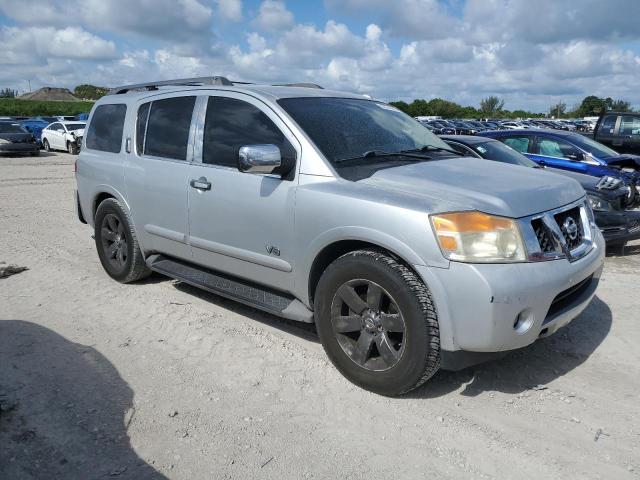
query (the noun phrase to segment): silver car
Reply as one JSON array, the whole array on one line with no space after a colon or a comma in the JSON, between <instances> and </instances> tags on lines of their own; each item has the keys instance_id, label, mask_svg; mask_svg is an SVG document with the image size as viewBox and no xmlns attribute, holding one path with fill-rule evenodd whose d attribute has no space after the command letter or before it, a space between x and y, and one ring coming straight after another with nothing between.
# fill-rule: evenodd
<instances>
[{"instance_id":1,"label":"silver car","mask_svg":"<svg viewBox=\"0 0 640 480\"><path fill-rule=\"evenodd\" d=\"M79 218L93 227L98 255L106 273L119 282L140 280L154 271L285 318L314 323L329 358L349 380L366 389L386 395L399 395L421 385L440 368L458 369L525 346L569 323L590 303L598 284L604 257L604 243L582 189L574 179L459 155L423 126L390 105L361 96L325 90L311 84L275 86L236 84L220 76L160 82L120 87L94 104L77 164L77 198Z\"/></svg>"}]
</instances>

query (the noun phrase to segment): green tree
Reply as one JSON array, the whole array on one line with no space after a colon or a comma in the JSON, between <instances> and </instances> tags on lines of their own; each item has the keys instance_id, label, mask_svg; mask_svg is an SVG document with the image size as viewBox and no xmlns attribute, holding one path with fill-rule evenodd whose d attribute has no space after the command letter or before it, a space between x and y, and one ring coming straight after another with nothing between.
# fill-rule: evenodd
<instances>
[{"instance_id":1,"label":"green tree","mask_svg":"<svg viewBox=\"0 0 640 480\"><path fill-rule=\"evenodd\" d=\"M583 99L578 110L580 116L595 116L600 114L606 111L607 107L606 100L593 95L589 95Z\"/></svg>"},{"instance_id":2,"label":"green tree","mask_svg":"<svg viewBox=\"0 0 640 480\"><path fill-rule=\"evenodd\" d=\"M6 88L1 90L0 91L0 98L13 98L17 97L17 91L10 88Z\"/></svg>"},{"instance_id":3,"label":"green tree","mask_svg":"<svg viewBox=\"0 0 640 480\"><path fill-rule=\"evenodd\" d=\"M610 109L614 111L619 112L627 112L631 111L631 105L629 102L622 100L616 100L611 103Z\"/></svg>"},{"instance_id":4,"label":"green tree","mask_svg":"<svg viewBox=\"0 0 640 480\"><path fill-rule=\"evenodd\" d=\"M75 87L74 91L74 95L79 98L82 99L96 100L108 93L109 89L105 87L100 87L88 84L83 84Z\"/></svg>"},{"instance_id":5,"label":"green tree","mask_svg":"<svg viewBox=\"0 0 640 480\"><path fill-rule=\"evenodd\" d=\"M480 105L480 109L483 113L488 114L493 114L498 112L502 110L504 106L504 101L496 96L490 96L481 100Z\"/></svg>"},{"instance_id":6,"label":"green tree","mask_svg":"<svg viewBox=\"0 0 640 480\"><path fill-rule=\"evenodd\" d=\"M564 115L566 111L566 103L562 102L558 102L558 103L551 106L549 110L550 115L558 117L558 118Z\"/></svg>"}]
</instances>

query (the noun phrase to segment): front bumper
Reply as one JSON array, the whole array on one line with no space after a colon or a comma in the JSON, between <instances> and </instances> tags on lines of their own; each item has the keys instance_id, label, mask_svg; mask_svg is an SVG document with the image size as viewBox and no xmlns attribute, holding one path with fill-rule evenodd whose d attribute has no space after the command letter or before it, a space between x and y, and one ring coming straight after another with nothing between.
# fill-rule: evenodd
<instances>
[{"instance_id":1,"label":"front bumper","mask_svg":"<svg viewBox=\"0 0 640 480\"><path fill-rule=\"evenodd\" d=\"M607 245L623 244L627 242L640 238L640 210L627 210L623 211L601 212L595 212L595 220L603 235Z\"/></svg>"},{"instance_id":2,"label":"front bumper","mask_svg":"<svg viewBox=\"0 0 640 480\"><path fill-rule=\"evenodd\" d=\"M451 352L460 350L470 352L503 352L527 346L541 337L550 335L580 314L588 305L595 294L603 266L605 250L604 240L601 234L595 233L592 251L574 262L562 259L552 261L509 264L470 264L451 262L449 268L415 267L431 290L437 309L441 333L441 347L444 351Z\"/></svg>"},{"instance_id":3,"label":"front bumper","mask_svg":"<svg viewBox=\"0 0 640 480\"><path fill-rule=\"evenodd\" d=\"M30 143L22 142L20 143L14 143L0 144L0 154L27 154L36 152L40 149L37 143Z\"/></svg>"}]
</instances>

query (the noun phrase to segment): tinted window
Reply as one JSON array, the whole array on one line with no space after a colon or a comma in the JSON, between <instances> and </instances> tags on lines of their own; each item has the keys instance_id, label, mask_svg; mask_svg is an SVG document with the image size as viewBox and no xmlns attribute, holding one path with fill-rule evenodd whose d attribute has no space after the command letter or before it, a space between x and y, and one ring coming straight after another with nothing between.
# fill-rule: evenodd
<instances>
[{"instance_id":1,"label":"tinted window","mask_svg":"<svg viewBox=\"0 0 640 480\"><path fill-rule=\"evenodd\" d=\"M146 127L151 103L142 104L138 110L136 125L136 150L139 155L143 154L144 140L146 131Z\"/></svg>"},{"instance_id":2,"label":"tinted window","mask_svg":"<svg viewBox=\"0 0 640 480\"><path fill-rule=\"evenodd\" d=\"M390 105L363 99L335 98L289 98L278 100L283 109L298 123L328 160L335 164L336 160L359 156L369 151L397 152L403 150L419 149L428 145L444 148L448 148L445 143L413 119ZM379 162L380 157L362 158L362 162Z\"/></svg>"},{"instance_id":3,"label":"tinted window","mask_svg":"<svg viewBox=\"0 0 640 480\"><path fill-rule=\"evenodd\" d=\"M63 129L62 124L58 123L53 123L47 128L50 130L54 130Z\"/></svg>"},{"instance_id":4,"label":"tinted window","mask_svg":"<svg viewBox=\"0 0 640 480\"><path fill-rule=\"evenodd\" d=\"M25 133L25 131L19 124L5 123L0 123L0 133Z\"/></svg>"},{"instance_id":5,"label":"tinted window","mask_svg":"<svg viewBox=\"0 0 640 480\"><path fill-rule=\"evenodd\" d=\"M274 144L280 148L283 162L295 159L295 151L278 127L261 111L249 103L236 99L221 97L209 97L205 123L203 154L203 163L220 165L237 168L239 148L245 145L268 144Z\"/></svg>"},{"instance_id":6,"label":"tinted window","mask_svg":"<svg viewBox=\"0 0 640 480\"><path fill-rule=\"evenodd\" d=\"M615 124L617 119L617 116L613 115L607 115L603 120L601 124L600 129L603 133L613 133L613 129L615 128Z\"/></svg>"},{"instance_id":7,"label":"tinted window","mask_svg":"<svg viewBox=\"0 0 640 480\"><path fill-rule=\"evenodd\" d=\"M191 119L196 97L188 96L163 99L152 102L147 125L144 147L144 153L148 155L181 160L186 160Z\"/></svg>"},{"instance_id":8,"label":"tinted window","mask_svg":"<svg viewBox=\"0 0 640 480\"><path fill-rule=\"evenodd\" d=\"M122 104L105 104L97 107L94 112L86 134L86 148L114 153L119 153L121 149L124 121L126 113L126 105Z\"/></svg>"},{"instance_id":9,"label":"tinted window","mask_svg":"<svg viewBox=\"0 0 640 480\"><path fill-rule=\"evenodd\" d=\"M563 158L567 158L571 155L575 155L578 151L574 146L564 141L552 139L540 139L538 146L539 154L552 157Z\"/></svg>"},{"instance_id":10,"label":"tinted window","mask_svg":"<svg viewBox=\"0 0 640 480\"><path fill-rule=\"evenodd\" d=\"M640 136L640 117L630 116L622 116L622 121L620 129L620 135L627 135Z\"/></svg>"},{"instance_id":11,"label":"tinted window","mask_svg":"<svg viewBox=\"0 0 640 480\"><path fill-rule=\"evenodd\" d=\"M507 137L503 139L504 143L515 150L521 153L527 153L529 148L530 138L525 136L515 136L511 137Z\"/></svg>"},{"instance_id":12,"label":"tinted window","mask_svg":"<svg viewBox=\"0 0 640 480\"><path fill-rule=\"evenodd\" d=\"M65 126L68 131L73 131L83 129L85 128L85 124L83 123L74 123L72 124L66 124Z\"/></svg>"}]
</instances>

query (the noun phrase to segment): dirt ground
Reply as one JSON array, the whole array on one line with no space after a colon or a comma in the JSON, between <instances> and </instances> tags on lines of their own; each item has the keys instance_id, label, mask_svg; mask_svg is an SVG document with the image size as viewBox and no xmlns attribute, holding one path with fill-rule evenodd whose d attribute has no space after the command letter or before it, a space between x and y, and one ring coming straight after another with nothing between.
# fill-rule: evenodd
<instances>
[{"instance_id":1,"label":"dirt ground","mask_svg":"<svg viewBox=\"0 0 640 480\"><path fill-rule=\"evenodd\" d=\"M0 479L89 479L202 479L399 478L640 479L640 242L628 247L625 256L608 258L596 299L581 316L555 335L501 360L456 373L440 372L422 388L402 398L392 399L365 392L347 382L328 362L312 328L289 323L159 276L131 286L113 282L101 269L89 228L79 223L74 212L73 156L55 153L37 158L0 158L0 261L30 269L0 281Z\"/></svg>"}]
</instances>

